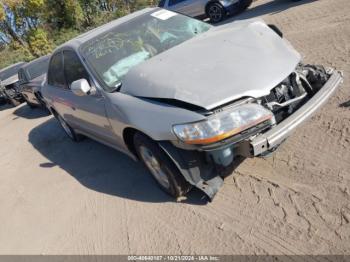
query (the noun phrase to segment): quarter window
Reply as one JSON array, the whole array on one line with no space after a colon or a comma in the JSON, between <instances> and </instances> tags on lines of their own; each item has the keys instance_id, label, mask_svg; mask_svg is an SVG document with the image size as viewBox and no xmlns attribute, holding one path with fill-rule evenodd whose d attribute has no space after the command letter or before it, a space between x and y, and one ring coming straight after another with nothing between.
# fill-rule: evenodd
<instances>
[{"instance_id":1,"label":"quarter window","mask_svg":"<svg viewBox=\"0 0 350 262\"><path fill-rule=\"evenodd\" d=\"M73 51L64 51L64 70L67 82L70 87L71 83L77 80L81 79L85 79L89 81L89 76L87 72L76 53Z\"/></svg>"},{"instance_id":2,"label":"quarter window","mask_svg":"<svg viewBox=\"0 0 350 262\"><path fill-rule=\"evenodd\" d=\"M59 52L52 57L49 68L48 77L48 84L53 86L62 88L66 89L67 87L64 75L63 66L62 54L63 53Z\"/></svg>"}]
</instances>

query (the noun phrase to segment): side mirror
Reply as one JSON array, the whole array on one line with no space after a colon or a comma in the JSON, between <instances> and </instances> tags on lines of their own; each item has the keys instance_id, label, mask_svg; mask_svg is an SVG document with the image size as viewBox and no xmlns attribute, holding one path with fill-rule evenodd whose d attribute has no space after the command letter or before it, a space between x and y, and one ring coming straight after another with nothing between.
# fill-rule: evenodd
<instances>
[{"instance_id":1,"label":"side mirror","mask_svg":"<svg viewBox=\"0 0 350 262\"><path fill-rule=\"evenodd\" d=\"M86 79L80 79L71 83L71 89L74 94L78 96L82 96L89 95L91 90L92 89L90 85Z\"/></svg>"}]
</instances>

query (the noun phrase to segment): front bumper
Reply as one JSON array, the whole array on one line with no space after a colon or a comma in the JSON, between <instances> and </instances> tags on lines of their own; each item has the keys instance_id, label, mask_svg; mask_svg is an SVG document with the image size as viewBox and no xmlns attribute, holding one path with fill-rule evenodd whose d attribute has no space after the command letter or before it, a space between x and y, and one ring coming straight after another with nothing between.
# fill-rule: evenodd
<instances>
[{"instance_id":1,"label":"front bumper","mask_svg":"<svg viewBox=\"0 0 350 262\"><path fill-rule=\"evenodd\" d=\"M320 90L307 102L290 116L272 128L268 129L266 125L249 130L240 137L235 137L227 139L209 147L205 146L201 146L189 148L184 147L180 144L174 141L172 143L165 141L159 142L160 146L164 151L174 162L184 177L188 182L202 191L208 196L211 201L223 183L223 177L230 173L237 164L233 159L242 159L234 157L238 156L249 157L259 156L266 152L272 151L288 138L295 129L315 113L330 97L337 89L339 85L343 80L342 73L338 71L333 71L330 78Z\"/></svg>"},{"instance_id":2,"label":"front bumper","mask_svg":"<svg viewBox=\"0 0 350 262\"><path fill-rule=\"evenodd\" d=\"M280 123L265 133L259 135L252 139L247 142L246 146L246 150L243 150L243 155L252 157L254 156L258 156L268 151L274 150L277 147L285 140L288 138L295 129L313 115L332 95L337 89L340 84L342 83L343 79L342 73L338 71L334 71L329 79L321 89L305 104L290 116Z\"/></svg>"}]
</instances>

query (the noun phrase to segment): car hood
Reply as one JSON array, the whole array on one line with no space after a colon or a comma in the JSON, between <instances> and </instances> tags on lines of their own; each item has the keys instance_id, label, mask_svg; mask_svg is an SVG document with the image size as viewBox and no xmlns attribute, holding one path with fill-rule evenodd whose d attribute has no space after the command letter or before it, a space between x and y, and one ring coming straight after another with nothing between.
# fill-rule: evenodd
<instances>
[{"instance_id":1,"label":"car hood","mask_svg":"<svg viewBox=\"0 0 350 262\"><path fill-rule=\"evenodd\" d=\"M262 21L256 19L255 21L235 22L233 24L214 28L196 37L162 53L131 69L124 78L121 92L140 97L173 99L199 106L208 110L242 97L259 97L269 94L270 90L284 80L295 68L300 61L301 57L286 40L281 38Z\"/></svg>"}]
</instances>

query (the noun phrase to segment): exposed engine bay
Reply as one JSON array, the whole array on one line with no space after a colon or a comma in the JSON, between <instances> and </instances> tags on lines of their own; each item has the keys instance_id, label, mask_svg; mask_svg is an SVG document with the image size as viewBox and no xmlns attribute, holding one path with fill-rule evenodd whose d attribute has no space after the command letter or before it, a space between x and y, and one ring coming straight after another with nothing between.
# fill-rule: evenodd
<instances>
[{"instance_id":1,"label":"exposed engine bay","mask_svg":"<svg viewBox=\"0 0 350 262\"><path fill-rule=\"evenodd\" d=\"M315 94L316 94L329 79L333 69L327 70L322 66L306 65L299 64L293 73L280 84L272 90L270 94L259 99L258 102L269 109L274 113L277 123L281 122L304 104Z\"/></svg>"}]
</instances>

